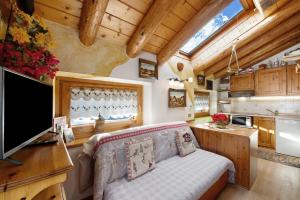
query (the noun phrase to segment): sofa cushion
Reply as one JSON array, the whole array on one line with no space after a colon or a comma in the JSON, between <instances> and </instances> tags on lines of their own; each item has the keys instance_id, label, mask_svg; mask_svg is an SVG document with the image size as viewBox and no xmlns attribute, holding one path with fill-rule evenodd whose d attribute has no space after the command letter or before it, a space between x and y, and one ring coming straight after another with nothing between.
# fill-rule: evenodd
<instances>
[{"instance_id":1,"label":"sofa cushion","mask_svg":"<svg viewBox=\"0 0 300 200\"><path fill-rule=\"evenodd\" d=\"M186 131L177 131L176 136L176 142L179 152L180 156L185 156L195 151L196 149L192 139L192 135Z\"/></svg>"},{"instance_id":2,"label":"sofa cushion","mask_svg":"<svg viewBox=\"0 0 300 200\"><path fill-rule=\"evenodd\" d=\"M118 179L106 186L103 200L171 200L197 200L223 175L225 171L229 170L229 180L232 184L234 181L234 165L230 160L222 156L203 150L197 149L195 152L186 157L175 156L157 163L155 169L136 179L129 181L126 178Z\"/></svg>"},{"instance_id":3,"label":"sofa cushion","mask_svg":"<svg viewBox=\"0 0 300 200\"><path fill-rule=\"evenodd\" d=\"M139 176L140 176L153 169L154 169L155 165L153 146L153 142L152 138L145 138L145 139L127 142L125 145L126 147L127 167L128 173L128 180L132 180Z\"/></svg>"}]
</instances>

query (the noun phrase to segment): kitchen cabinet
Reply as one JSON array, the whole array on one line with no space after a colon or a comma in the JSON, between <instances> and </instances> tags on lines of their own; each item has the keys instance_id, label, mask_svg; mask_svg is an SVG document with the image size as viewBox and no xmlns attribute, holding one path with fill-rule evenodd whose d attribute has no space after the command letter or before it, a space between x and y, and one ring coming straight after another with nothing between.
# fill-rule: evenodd
<instances>
[{"instance_id":1,"label":"kitchen cabinet","mask_svg":"<svg viewBox=\"0 0 300 200\"><path fill-rule=\"evenodd\" d=\"M284 96L287 94L286 89L286 67L277 67L279 68L264 69L256 71L255 78L255 95L258 96Z\"/></svg>"},{"instance_id":2,"label":"kitchen cabinet","mask_svg":"<svg viewBox=\"0 0 300 200\"><path fill-rule=\"evenodd\" d=\"M231 76L230 81L230 91L234 92L241 91L247 91L254 90L254 74L252 73L247 73L249 74L245 74L239 75Z\"/></svg>"},{"instance_id":3,"label":"kitchen cabinet","mask_svg":"<svg viewBox=\"0 0 300 200\"><path fill-rule=\"evenodd\" d=\"M254 123L253 127L258 129L258 145L264 147L275 149L275 137L275 118L271 117L254 117Z\"/></svg>"},{"instance_id":4,"label":"kitchen cabinet","mask_svg":"<svg viewBox=\"0 0 300 200\"><path fill-rule=\"evenodd\" d=\"M296 73L295 66L296 65L292 65L287 67L287 95L300 95L300 73Z\"/></svg>"}]
</instances>

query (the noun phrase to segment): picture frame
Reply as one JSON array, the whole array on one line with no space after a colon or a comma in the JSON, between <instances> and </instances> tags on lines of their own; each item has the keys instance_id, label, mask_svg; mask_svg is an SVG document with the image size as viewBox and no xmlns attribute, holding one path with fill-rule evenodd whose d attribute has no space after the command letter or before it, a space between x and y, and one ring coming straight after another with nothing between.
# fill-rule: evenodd
<instances>
[{"instance_id":1,"label":"picture frame","mask_svg":"<svg viewBox=\"0 0 300 200\"><path fill-rule=\"evenodd\" d=\"M64 128L63 130L63 134L65 142L68 143L69 143L75 140L74 134L72 128Z\"/></svg>"},{"instance_id":2,"label":"picture frame","mask_svg":"<svg viewBox=\"0 0 300 200\"><path fill-rule=\"evenodd\" d=\"M206 80L206 90L213 90L213 81L211 80Z\"/></svg>"},{"instance_id":3,"label":"picture frame","mask_svg":"<svg viewBox=\"0 0 300 200\"><path fill-rule=\"evenodd\" d=\"M63 129L67 127L67 120L66 116L60 116L62 117L57 117L53 118L53 132L60 133L58 134L63 134Z\"/></svg>"},{"instance_id":4,"label":"picture frame","mask_svg":"<svg viewBox=\"0 0 300 200\"><path fill-rule=\"evenodd\" d=\"M139 77L142 78L154 78L158 79L158 66L156 62L151 61L140 58L139 61Z\"/></svg>"},{"instance_id":5,"label":"picture frame","mask_svg":"<svg viewBox=\"0 0 300 200\"><path fill-rule=\"evenodd\" d=\"M169 88L168 95L168 107L171 108L182 107L186 107L186 90L184 89L175 89Z\"/></svg>"},{"instance_id":6,"label":"picture frame","mask_svg":"<svg viewBox=\"0 0 300 200\"><path fill-rule=\"evenodd\" d=\"M205 86L205 76L203 75L197 75L197 82L199 86Z\"/></svg>"}]
</instances>

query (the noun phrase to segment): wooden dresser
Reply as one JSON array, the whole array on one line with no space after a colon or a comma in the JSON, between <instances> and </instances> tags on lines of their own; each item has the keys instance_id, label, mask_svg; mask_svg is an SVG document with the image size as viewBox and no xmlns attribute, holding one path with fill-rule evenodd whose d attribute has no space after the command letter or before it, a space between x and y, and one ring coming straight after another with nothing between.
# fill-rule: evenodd
<instances>
[{"instance_id":1,"label":"wooden dresser","mask_svg":"<svg viewBox=\"0 0 300 200\"><path fill-rule=\"evenodd\" d=\"M252 184L256 177L257 162L256 158L256 154L258 137L258 133L256 129L251 129L235 127L229 127L229 129L217 129L191 122L190 126L194 133L194 134L202 149L213 152L226 157L231 160L234 164L236 171L236 183L246 188L246 189L250 189Z\"/></svg>"},{"instance_id":2,"label":"wooden dresser","mask_svg":"<svg viewBox=\"0 0 300 200\"><path fill-rule=\"evenodd\" d=\"M66 180L68 171L72 169L73 165L62 138L58 135L59 142L55 144L25 148L20 150L11 157L24 163L21 165L14 165L6 161L0 160L0 200L28 200L32 199L37 200L43 199L44 200L58 200L65 199L63 188L61 184Z\"/></svg>"}]
</instances>

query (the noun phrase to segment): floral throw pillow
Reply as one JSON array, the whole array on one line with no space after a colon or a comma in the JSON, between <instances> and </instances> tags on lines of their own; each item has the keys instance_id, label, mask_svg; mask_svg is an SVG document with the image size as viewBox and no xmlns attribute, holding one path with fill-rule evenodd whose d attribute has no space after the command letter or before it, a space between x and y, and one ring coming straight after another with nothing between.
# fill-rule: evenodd
<instances>
[{"instance_id":1,"label":"floral throw pillow","mask_svg":"<svg viewBox=\"0 0 300 200\"><path fill-rule=\"evenodd\" d=\"M196 149L194 144L192 138L191 134L185 131L177 131L176 136L176 141L177 147L179 151L180 156L183 157L195 151Z\"/></svg>"},{"instance_id":2,"label":"floral throw pillow","mask_svg":"<svg viewBox=\"0 0 300 200\"><path fill-rule=\"evenodd\" d=\"M132 180L139 176L140 176L151 170L155 168L154 152L153 147L153 142L152 138L146 138L146 139L134 141L127 142L126 144L127 167L128 173L128 180Z\"/></svg>"}]
</instances>

